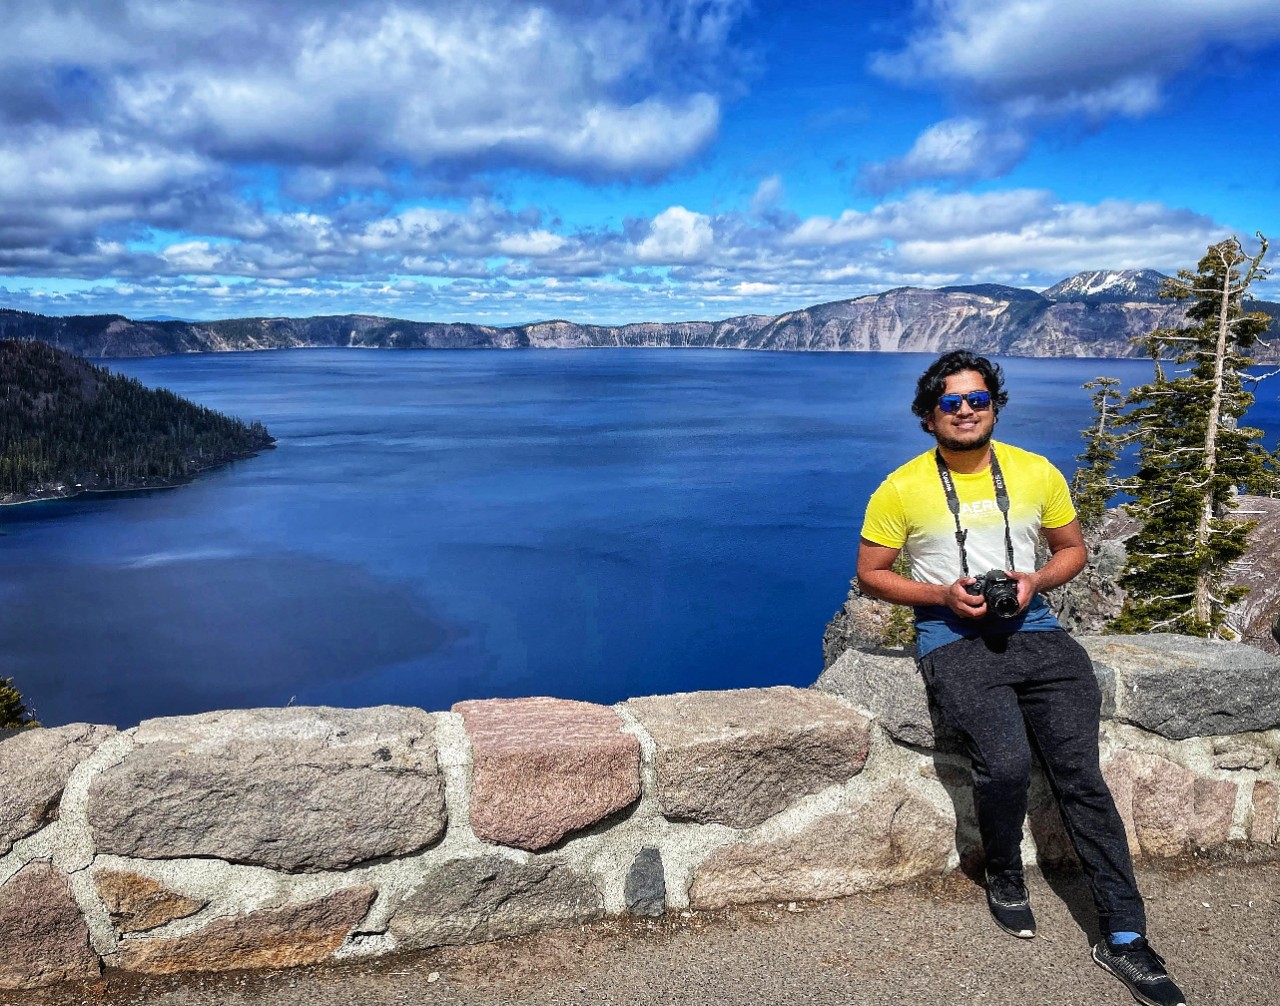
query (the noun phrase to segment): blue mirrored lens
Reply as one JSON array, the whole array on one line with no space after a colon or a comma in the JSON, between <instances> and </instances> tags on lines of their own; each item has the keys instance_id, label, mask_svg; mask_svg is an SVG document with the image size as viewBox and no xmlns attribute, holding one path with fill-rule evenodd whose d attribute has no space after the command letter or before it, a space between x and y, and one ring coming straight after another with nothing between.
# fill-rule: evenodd
<instances>
[{"instance_id":1,"label":"blue mirrored lens","mask_svg":"<svg viewBox=\"0 0 1280 1006\"><path fill-rule=\"evenodd\" d=\"M978 411L984 410L990 406L991 398L990 393L985 391L975 391L964 395L956 394L948 394L940 396L938 404L943 413L951 413L958 412L962 402L967 402L971 409Z\"/></svg>"}]
</instances>

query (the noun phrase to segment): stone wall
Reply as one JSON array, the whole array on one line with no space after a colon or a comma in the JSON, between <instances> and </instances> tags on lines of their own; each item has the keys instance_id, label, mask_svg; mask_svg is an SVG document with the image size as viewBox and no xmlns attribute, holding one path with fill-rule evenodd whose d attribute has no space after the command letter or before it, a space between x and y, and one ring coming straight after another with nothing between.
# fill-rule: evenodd
<instances>
[{"instance_id":1,"label":"stone wall","mask_svg":"<svg viewBox=\"0 0 1280 1006\"><path fill-rule=\"evenodd\" d=\"M819 899L874 889L954 869L977 848L964 760L933 720L912 659L848 650L808 690L785 687L644 697L610 707L546 698L463 702L446 714L399 707L257 709L153 720L127 731L84 725L0 733L0 989L28 988L97 977L104 966L145 973L279 967L505 937L625 912L647 915L749 902ZM1138 857L1167 857L1244 843L1276 847L1280 740L1280 662L1248 647L1149 635L1085 639L1107 696L1103 741L1105 767ZM1037 782L1027 834L1027 854L1058 861L1071 852L1044 785Z\"/></svg>"}]
</instances>

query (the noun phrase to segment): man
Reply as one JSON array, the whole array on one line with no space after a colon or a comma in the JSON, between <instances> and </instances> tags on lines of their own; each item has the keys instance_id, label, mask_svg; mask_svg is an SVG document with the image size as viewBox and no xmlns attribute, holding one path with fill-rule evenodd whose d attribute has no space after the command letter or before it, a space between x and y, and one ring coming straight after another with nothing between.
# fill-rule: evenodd
<instances>
[{"instance_id":1,"label":"man","mask_svg":"<svg viewBox=\"0 0 1280 1006\"><path fill-rule=\"evenodd\" d=\"M1086 564L1086 548L1064 478L1045 458L991 439L999 411L1007 402L1000 367L967 351L943 354L921 375L911 409L937 445L891 473L871 497L863 527L857 567L859 585L868 596L914 607L920 670L936 707L965 737L970 756L979 829L984 850L988 903L996 924L1016 937L1033 938L1035 923L1024 881L1020 849L1033 747L1039 754L1097 905L1103 938L1093 949L1093 960L1124 982L1137 999L1152 1006L1181 1006L1184 997L1145 938L1145 908L1135 882L1124 829L1099 768L1100 692L1087 653L1061 628L1039 593L1071 580ZM890 569L904 547L912 563L910 580ZM1036 571L1036 541L1042 532L1052 557Z\"/></svg>"}]
</instances>

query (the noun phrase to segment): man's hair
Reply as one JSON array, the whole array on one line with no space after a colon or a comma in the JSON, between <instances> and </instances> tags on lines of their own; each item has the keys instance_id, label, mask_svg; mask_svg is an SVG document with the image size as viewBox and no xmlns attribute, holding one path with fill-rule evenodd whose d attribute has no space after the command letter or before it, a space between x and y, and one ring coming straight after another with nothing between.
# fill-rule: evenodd
<instances>
[{"instance_id":1,"label":"man's hair","mask_svg":"<svg viewBox=\"0 0 1280 1006\"><path fill-rule=\"evenodd\" d=\"M1002 390L1002 371L1000 366L983 357L966 350L957 350L943 354L926 369L917 382L916 393L911 407L914 414L921 419L921 428L929 432L927 419L944 391L946 378L963 371L974 371L979 373L992 397L992 408L996 413L1008 403L1008 393Z\"/></svg>"}]
</instances>

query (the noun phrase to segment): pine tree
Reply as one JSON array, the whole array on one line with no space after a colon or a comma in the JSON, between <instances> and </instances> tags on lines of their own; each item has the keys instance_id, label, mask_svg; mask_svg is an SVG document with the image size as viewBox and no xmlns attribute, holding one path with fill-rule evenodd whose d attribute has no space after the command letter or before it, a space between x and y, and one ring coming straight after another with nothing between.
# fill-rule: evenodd
<instances>
[{"instance_id":1,"label":"pine tree","mask_svg":"<svg viewBox=\"0 0 1280 1006\"><path fill-rule=\"evenodd\" d=\"M1127 508L1143 527L1128 543L1128 560L1119 580L1127 592L1124 608L1110 628L1123 632L1174 631L1197 636L1234 636L1225 622L1227 608L1246 594L1247 588L1225 586L1230 565L1244 555L1252 523L1234 518L1235 496L1241 490L1262 494L1280 489L1276 456L1261 448L1259 430L1237 425L1253 401L1248 385L1249 350L1268 326L1268 316L1243 311L1248 288L1268 272L1261 264L1268 244L1260 234L1261 249L1251 257L1235 237L1210 246L1194 273L1186 269L1165 283L1161 296L1190 301L1186 328L1158 330L1141 339L1156 365L1154 381L1131 391L1129 416L1138 444L1138 471L1130 487L1136 499ZM1176 376L1167 376L1161 359L1172 354Z\"/></svg>"},{"instance_id":2,"label":"pine tree","mask_svg":"<svg viewBox=\"0 0 1280 1006\"><path fill-rule=\"evenodd\" d=\"M1121 431L1125 421L1119 411L1125 399L1119 390L1120 383L1116 378L1099 377L1081 386L1086 390L1094 390L1092 401L1096 418L1094 423L1081 434L1087 448L1075 458L1082 466L1076 470L1071 489L1078 517L1085 532L1096 531L1104 518L1107 504L1118 488L1114 473L1115 467L1126 439Z\"/></svg>"},{"instance_id":3,"label":"pine tree","mask_svg":"<svg viewBox=\"0 0 1280 1006\"><path fill-rule=\"evenodd\" d=\"M21 695L13 685L11 678L0 678L0 728L34 727L40 725L34 719L24 703Z\"/></svg>"}]
</instances>

